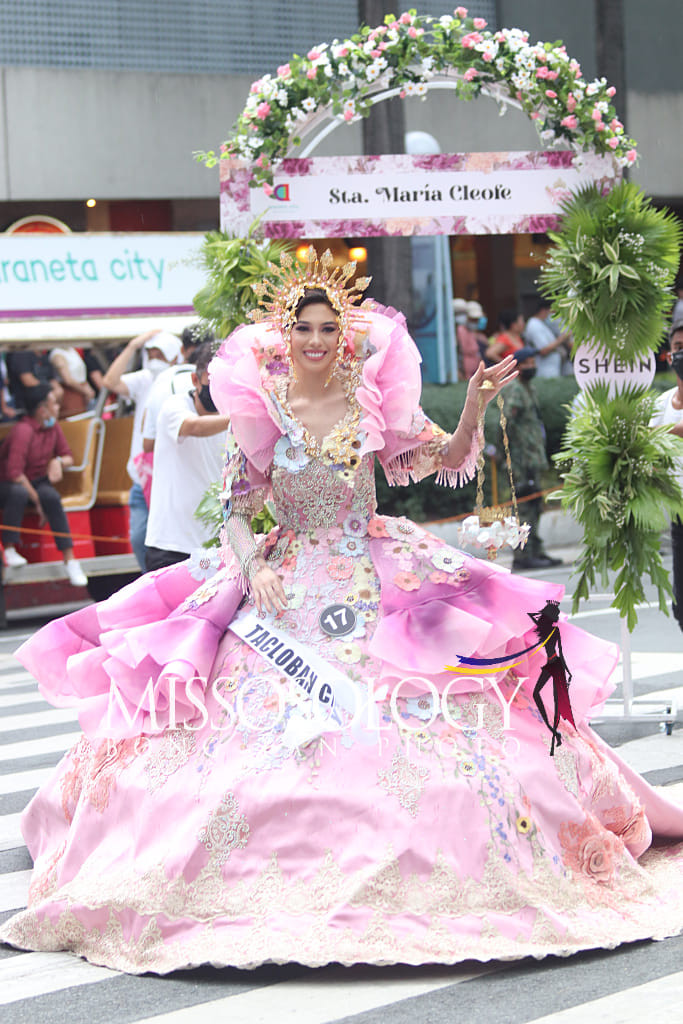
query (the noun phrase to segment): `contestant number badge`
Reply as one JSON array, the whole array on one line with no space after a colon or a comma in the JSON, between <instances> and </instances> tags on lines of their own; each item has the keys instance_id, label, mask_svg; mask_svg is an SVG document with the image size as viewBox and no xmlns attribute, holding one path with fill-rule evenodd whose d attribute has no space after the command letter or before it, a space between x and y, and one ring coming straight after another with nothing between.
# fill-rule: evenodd
<instances>
[{"instance_id":1,"label":"contestant number badge","mask_svg":"<svg viewBox=\"0 0 683 1024\"><path fill-rule=\"evenodd\" d=\"M356 624L356 615L354 610L350 606L340 603L335 603L324 608L319 617L320 626L323 632L328 635L334 637L344 636L353 631Z\"/></svg>"}]
</instances>

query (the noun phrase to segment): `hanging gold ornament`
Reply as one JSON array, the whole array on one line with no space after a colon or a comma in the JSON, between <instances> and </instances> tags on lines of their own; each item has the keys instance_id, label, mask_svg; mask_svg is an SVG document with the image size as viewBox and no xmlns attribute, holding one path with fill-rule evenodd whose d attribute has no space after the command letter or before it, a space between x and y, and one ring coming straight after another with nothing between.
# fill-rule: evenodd
<instances>
[{"instance_id":1,"label":"hanging gold ornament","mask_svg":"<svg viewBox=\"0 0 683 1024\"><path fill-rule=\"evenodd\" d=\"M480 440L480 447L477 462L477 479L476 502L473 514L462 522L458 531L459 543L486 548L488 560L494 560L500 548L506 545L514 549L524 547L528 538L530 528L528 524L520 522L515 489L502 395L497 396L506 467L510 486L511 500L510 505L484 506L484 485L485 473L484 438L485 392L493 389L494 385L486 379L479 387L477 433Z\"/></svg>"}]
</instances>

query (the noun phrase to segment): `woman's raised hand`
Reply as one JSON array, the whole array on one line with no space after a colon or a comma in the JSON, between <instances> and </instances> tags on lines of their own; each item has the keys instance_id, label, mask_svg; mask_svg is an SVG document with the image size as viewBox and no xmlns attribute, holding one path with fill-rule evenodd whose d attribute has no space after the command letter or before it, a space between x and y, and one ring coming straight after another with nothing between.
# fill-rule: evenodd
<instances>
[{"instance_id":1,"label":"woman's raised hand","mask_svg":"<svg viewBox=\"0 0 683 1024\"><path fill-rule=\"evenodd\" d=\"M262 616L266 611L276 614L286 608L288 603L283 584L279 576L268 566L263 566L251 577L250 588L258 614Z\"/></svg>"},{"instance_id":2,"label":"woman's raised hand","mask_svg":"<svg viewBox=\"0 0 683 1024\"><path fill-rule=\"evenodd\" d=\"M469 382L467 392L467 398L472 401L476 401L477 406L481 397L484 407L501 391L503 387L515 379L518 375L517 364L513 355L509 355L499 362L487 368L482 360Z\"/></svg>"}]
</instances>

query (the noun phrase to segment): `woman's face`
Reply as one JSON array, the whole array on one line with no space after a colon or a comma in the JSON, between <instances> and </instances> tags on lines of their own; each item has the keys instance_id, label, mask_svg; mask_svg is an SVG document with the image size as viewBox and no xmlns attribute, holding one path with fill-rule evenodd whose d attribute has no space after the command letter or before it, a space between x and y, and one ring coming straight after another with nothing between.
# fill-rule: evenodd
<instances>
[{"instance_id":1,"label":"woman's face","mask_svg":"<svg viewBox=\"0 0 683 1024\"><path fill-rule=\"evenodd\" d=\"M323 302L316 302L308 305L302 310L291 331L291 348L293 365L297 377L313 374L327 380L336 362L339 333L338 321L332 309Z\"/></svg>"}]
</instances>

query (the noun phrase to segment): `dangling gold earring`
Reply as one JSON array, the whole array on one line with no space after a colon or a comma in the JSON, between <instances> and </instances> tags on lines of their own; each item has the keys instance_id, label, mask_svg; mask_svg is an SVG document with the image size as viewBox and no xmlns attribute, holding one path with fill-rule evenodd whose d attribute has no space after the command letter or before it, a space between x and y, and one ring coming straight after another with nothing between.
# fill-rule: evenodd
<instances>
[{"instance_id":1,"label":"dangling gold earring","mask_svg":"<svg viewBox=\"0 0 683 1024\"><path fill-rule=\"evenodd\" d=\"M286 357L289 369L289 376L292 383L297 383L297 377L294 365L292 352L291 331L285 336Z\"/></svg>"},{"instance_id":2,"label":"dangling gold earring","mask_svg":"<svg viewBox=\"0 0 683 1024\"><path fill-rule=\"evenodd\" d=\"M337 369L341 363L345 344L345 337L342 331L340 331L337 347L337 351L334 364L333 365L324 386L327 388L334 376Z\"/></svg>"}]
</instances>

